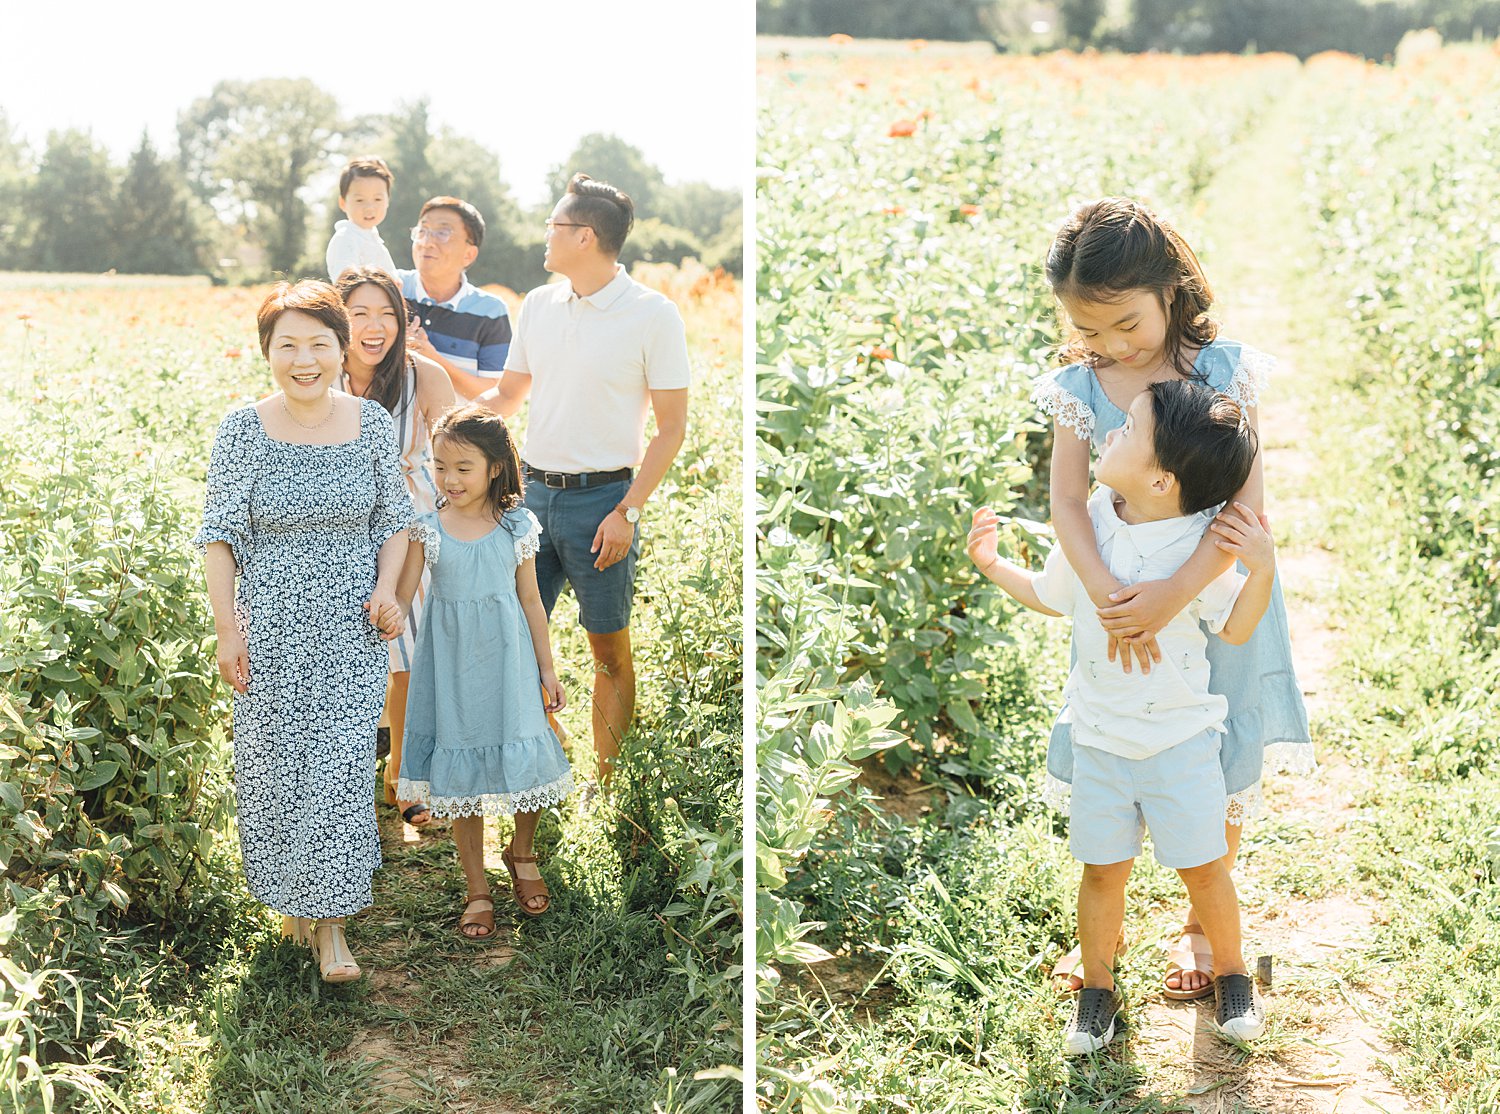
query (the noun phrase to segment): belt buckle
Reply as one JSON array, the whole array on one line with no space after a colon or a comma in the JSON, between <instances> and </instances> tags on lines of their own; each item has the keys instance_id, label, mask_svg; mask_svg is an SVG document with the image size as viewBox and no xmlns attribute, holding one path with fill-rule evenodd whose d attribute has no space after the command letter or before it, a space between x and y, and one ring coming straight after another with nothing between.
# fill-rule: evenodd
<instances>
[{"instance_id":1,"label":"belt buckle","mask_svg":"<svg viewBox=\"0 0 1500 1114\"><path fill-rule=\"evenodd\" d=\"M558 472L544 471L542 475L544 485L550 487L566 489L567 485L567 474Z\"/></svg>"}]
</instances>

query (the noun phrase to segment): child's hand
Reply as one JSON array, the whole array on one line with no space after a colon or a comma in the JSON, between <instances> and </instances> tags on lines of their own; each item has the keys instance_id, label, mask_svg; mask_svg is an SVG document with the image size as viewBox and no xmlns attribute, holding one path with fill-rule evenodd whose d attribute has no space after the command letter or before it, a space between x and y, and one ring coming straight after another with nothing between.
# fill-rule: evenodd
<instances>
[{"instance_id":1,"label":"child's hand","mask_svg":"<svg viewBox=\"0 0 1500 1114\"><path fill-rule=\"evenodd\" d=\"M543 690L545 711L549 713L555 713L562 710L566 705L566 696L563 688L554 670L541 670L540 674L541 684Z\"/></svg>"},{"instance_id":2,"label":"child's hand","mask_svg":"<svg viewBox=\"0 0 1500 1114\"><path fill-rule=\"evenodd\" d=\"M1274 540L1269 531L1269 518L1257 515L1248 505L1234 501L1232 512L1228 507L1214 519L1209 528L1219 535L1214 542L1220 549L1232 554L1252 572L1273 572L1275 563Z\"/></svg>"},{"instance_id":3,"label":"child's hand","mask_svg":"<svg viewBox=\"0 0 1500 1114\"><path fill-rule=\"evenodd\" d=\"M983 572L991 566L998 558L998 516L989 507L981 507L974 511L972 517L972 524L968 537L966 550L970 559Z\"/></svg>"},{"instance_id":4,"label":"child's hand","mask_svg":"<svg viewBox=\"0 0 1500 1114\"><path fill-rule=\"evenodd\" d=\"M389 591L377 588L370 598L363 606L370 618L371 623L380 630L381 637L388 641L399 636L405 628L402 608Z\"/></svg>"}]
</instances>

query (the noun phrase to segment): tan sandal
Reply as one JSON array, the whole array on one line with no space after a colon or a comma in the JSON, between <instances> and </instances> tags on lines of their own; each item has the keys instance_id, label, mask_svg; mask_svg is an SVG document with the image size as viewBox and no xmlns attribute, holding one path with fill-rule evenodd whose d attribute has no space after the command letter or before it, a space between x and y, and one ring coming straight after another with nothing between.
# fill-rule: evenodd
<instances>
[{"instance_id":1,"label":"tan sandal","mask_svg":"<svg viewBox=\"0 0 1500 1114\"><path fill-rule=\"evenodd\" d=\"M1176 974L1180 976L1189 972L1202 973L1208 980L1203 987L1193 990L1169 987L1163 978L1163 993L1168 999L1184 1001L1195 1000L1214 995L1213 961L1212 950L1206 937L1199 931L1191 931L1185 926L1177 940L1168 948L1166 977Z\"/></svg>"},{"instance_id":2,"label":"tan sandal","mask_svg":"<svg viewBox=\"0 0 1500 1114\"><path fill-rule=\"evenodd\" d=\"M1054 989L1059 996L1077 993L1083 983L1083 964L1080 944L1075 943L1071 949L1061 957L1053 967L1050 975ZM1114 954L1117 959L1124 956L1126 948L1123 935ZM1072 985L1071 979L1077 979L1078 985Z\"/></svg>"},{"instance_id":3,"label":"tan sandal","mask_svg":"<svg viewBox=\"0 0 1500 1114\"><path fill-rule=\"evenodd\" d=\"M536 917L544 914L550 909L550 892L544 879L528 879L520 877L515 867L515 863L537 863L535 855L526 856L513 854L508 846L501 853L502 860L511 877L513 893L518 906L525 915ZM534 907L531 903L539 898L543 902L540 907Z\"/></svg>"},{"instance_id":4,"label":"tan sandal","mask_svg":"<svg viewBox=\"0 0 1500 1114\"><path fill-rule=\"evenodd\" d=\"M357 981L363 974L348 949L342 922L331 920L318 920L313 925L308 941L313 954L319 963L321 979L326 983L337 984ZM326 931L326 945L319 937Z\"/></svg>"},{"instance_id":5,"label":"tan sandal","mask_svg":"<svg viewBox=\"0 0 1500 1114\"><path fill-rule=\"evenodd\" d=\"M486 942L493 938L497 932L494 914L494 905L489 892L467 896L457 928L458 935L466 941L475 943ZM487 903L488 909L475 910L471 915L471 907L481 902ZM470 927L483 928L484 932L472 933L464 930Z\"/></svg>"}]
</instances>

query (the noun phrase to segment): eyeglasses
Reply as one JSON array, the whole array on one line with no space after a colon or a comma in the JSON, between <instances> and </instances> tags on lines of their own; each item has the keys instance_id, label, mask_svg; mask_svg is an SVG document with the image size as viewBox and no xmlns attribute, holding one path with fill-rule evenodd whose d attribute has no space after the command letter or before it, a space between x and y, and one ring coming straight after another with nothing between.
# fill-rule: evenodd
<instances>
[{"instance_id":1,"label":"eyeglasses","mask_svg":"<svg viewBox=\"0 0 1500 1114\"><path fill-rule=\"evenodd\" d=\"M593 229L592 225L583 223L558 221L548 218L545 222L547 228L564 227L587 228Z\"/></svg>"},{"instance_id":2,"label":"eyeglasses","mask_svg":"<svg viewBox=\"0 0 1500 1114\"><path fill-rule=\"evenodd\" d=\"M456 230L447 227L433 228L418 226L410 229L410 238L413 243L419 242L423 239L430 239L440 245L447 244Z\"/></svg>"}]
</instances>

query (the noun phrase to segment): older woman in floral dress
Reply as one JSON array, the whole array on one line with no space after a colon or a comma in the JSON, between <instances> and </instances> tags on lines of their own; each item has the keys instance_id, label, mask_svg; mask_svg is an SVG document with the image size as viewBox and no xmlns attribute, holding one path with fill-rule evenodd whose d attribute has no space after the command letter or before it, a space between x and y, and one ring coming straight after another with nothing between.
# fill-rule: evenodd
<instances>
[{"instance_id":1,"label":"older woman in floral dress","mask_svg":"<svg viewBox=\"0 0 1500 1114\"><path fill-rule=\"evenodd\" d=\"M351 334L345 306L328 283L277 284L258 311L260 341L278 390L263 401L229 412L218 429L208 470L204 522L194 542L203 548L221 677L234 688L235 777L243 867L253 896L283 914L283 931L311 945L326 982L347 982L361 975L344 939L343 919L372 904L371 879L382 858L368 794L376 730L384 697L388 657L384 640L400 629L376 630L369 617L394 601L394 586L405 556L412 506L398 462L392 418L379 404L334 390Z\"/></svg>"}]
</instances>

